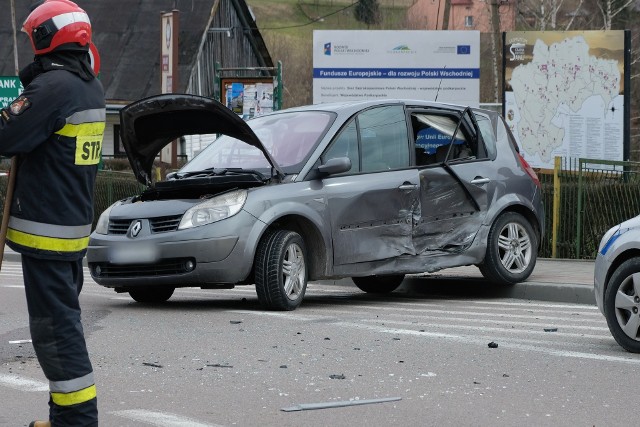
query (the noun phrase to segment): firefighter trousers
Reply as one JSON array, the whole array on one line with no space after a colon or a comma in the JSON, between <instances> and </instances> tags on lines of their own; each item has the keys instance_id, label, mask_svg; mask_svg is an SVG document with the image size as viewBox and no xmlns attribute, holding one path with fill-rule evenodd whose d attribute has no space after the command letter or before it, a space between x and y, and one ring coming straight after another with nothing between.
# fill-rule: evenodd
<instances>
[{"instance_id":1,"label":"firefighter trousers","mask_svg":"<svg viewBox=\"0 0 640 427\"><path fill-rule=\"evenodd\" d=\"M32 341L37 357L50 386L49 417L53 427L71 426L76 427L98 427L97 399L92 366L89 358L81 322L81 311L78 298L83 284L83 271L82 260L65 261L41 259L22 254L21 258L29 317L29 323Z\"/></svg>"}]
</instances>

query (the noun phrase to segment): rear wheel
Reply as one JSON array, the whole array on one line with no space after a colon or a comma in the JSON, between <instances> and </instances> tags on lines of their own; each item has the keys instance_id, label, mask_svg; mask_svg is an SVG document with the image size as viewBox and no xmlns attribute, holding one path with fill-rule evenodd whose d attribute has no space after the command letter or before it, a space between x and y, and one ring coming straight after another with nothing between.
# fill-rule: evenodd
<instances>
[{"instance_id":1,"label":"rear wheel","mask_svg":"<svg viewBox=\"0 0 640 427\"><path fill-rule=\"evenodd\" d=\"M608 283L604 298L604 307L605 315L610 332L621 347L630 352L640 353L640 258L633 258L624 262L616 269Z\"/></svg>"},{"instance_id":2,"label":"rear wheel","mask_svg":"<svg viewBox=\"0 0 640 427\"><path fill-rule=\"evenodd\" d=\"M306 248L303 239L298 233L288 230L273 230L267 232L260 242L257 250L255 262L255 282L258 299L261 305L266 309L283 311L296 309L302 302L307 286Z\"/></svg>"},{"instance_id":3,"label":"rear wheel","mask_svg":"<svg viewBox=\"0 0 640 427\"><path fill-rule=\"evenodd\" d=\"M486 255L483 263L478 266L481 272L485 278L495 283L512 285L525 280L530 276L536 264L538 245L537 240L532 226L523 216L515 212L506 212L499 216L493 224L488 235Z\"/></svg>"},{"instance_id":4,"label":"rear wheel","mask_svg":"<svg viewBox=\"0 0 640 427\"><path fill-rule=\"evenodd\" d=\"M352 277L352 280L358 288L367 293L375 293L379 294L390 293L397 289L401 284L405 276L404 274L399 274L395 275L368 276L362 277Z\"/></svg>"},{"instance_id":5,"label":"rear wheel","mask_svg":"<svg viewBox=\"0 0 640 427\"><path fill-rule=\"evenodd\" d=\"M147 288L133 289L129 291L130 296L138 303L160 303L165 302L171 297L174 292L175 288L157 288Z\"/></svg>"}]
</instances>

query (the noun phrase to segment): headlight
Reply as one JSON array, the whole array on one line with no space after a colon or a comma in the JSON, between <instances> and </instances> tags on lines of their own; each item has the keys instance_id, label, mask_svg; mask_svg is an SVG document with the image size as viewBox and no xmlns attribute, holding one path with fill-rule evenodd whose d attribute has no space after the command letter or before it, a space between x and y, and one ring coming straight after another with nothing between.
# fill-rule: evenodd
<instances>
[{"instance_id":1,"label":"headlight","mask_svg":"<svg viewBox=\"0 0 640 427\"><path fill-rule=\"evenodd\" d=\"M246 200L247 194L247 190L236 190L212 198L204 202L190 208L183 216L178 229L184 229L196 227L219 221L230 217L238 213L243 206Z\"/></svg>"},{"instance_id":2,"label":"headlight","mask_svg":"<svg viewBox=\"0 0 640 427\"><path fill-rule=\"evenodd\" d=\"M104 234L104 235L108 234L108 230L109 220L110 213L113 208L122 204L122 201L117 201L106 209L100 216L96 225L95 232L99 234Z\"/></svg>"}]
</instances>

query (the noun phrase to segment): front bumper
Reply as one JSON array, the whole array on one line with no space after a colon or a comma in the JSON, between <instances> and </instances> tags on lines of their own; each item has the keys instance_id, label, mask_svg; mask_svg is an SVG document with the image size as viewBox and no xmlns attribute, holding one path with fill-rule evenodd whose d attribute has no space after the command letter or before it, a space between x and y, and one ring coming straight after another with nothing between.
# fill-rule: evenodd
<instances>
[{"instance_id":1,"label":"front bumper","mask_svg":"<svg viewBox=\"0 0 640 427\"><path fill-rule=\"evenodd\" d=\"M122 288L160 286L182 287L240 283L246 280L251 271L253 263L253 248L247 246L249 232L256 223L255 218L243 211L233 217L217 223L191 229L152 234L141 239L132 239L122 235L106 235L92 234L87 253L87 260L92 277L99 285L111 288Z\"/></svg>"},{"instance_id":2,"label":"front bumper","mask_svg":"<svg viewBox=\"0 0 640 427\"><path fill-rule=\"evenodd\" d=\"M606 287L606 280L609 268L611 264L609 260L604 256L599 253L598 254L595 261L594 272L594 293L596 302L599 309L604 316L604 294Z\"/></svg>"}]
</instances>

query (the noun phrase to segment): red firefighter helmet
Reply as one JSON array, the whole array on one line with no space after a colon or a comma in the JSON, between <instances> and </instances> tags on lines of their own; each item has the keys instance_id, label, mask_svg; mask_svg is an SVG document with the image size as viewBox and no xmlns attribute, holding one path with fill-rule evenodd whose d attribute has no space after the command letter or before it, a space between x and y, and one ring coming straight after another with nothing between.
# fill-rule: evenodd
<instances>
[{"instance_id":1,"label":"red firefighter helmet","mask_svg":"<svg viewBox=\"0 0 640 427\"><path fill-rule=\"evenodd\" d=\"M67 0L47 0L32 11L24 22L22 29L29 37L35 54L40 55L57 50L77 50L88 51L92 34L91 24L88 16L84 10L71 1Z\"/></svg>"}]
</instances>

